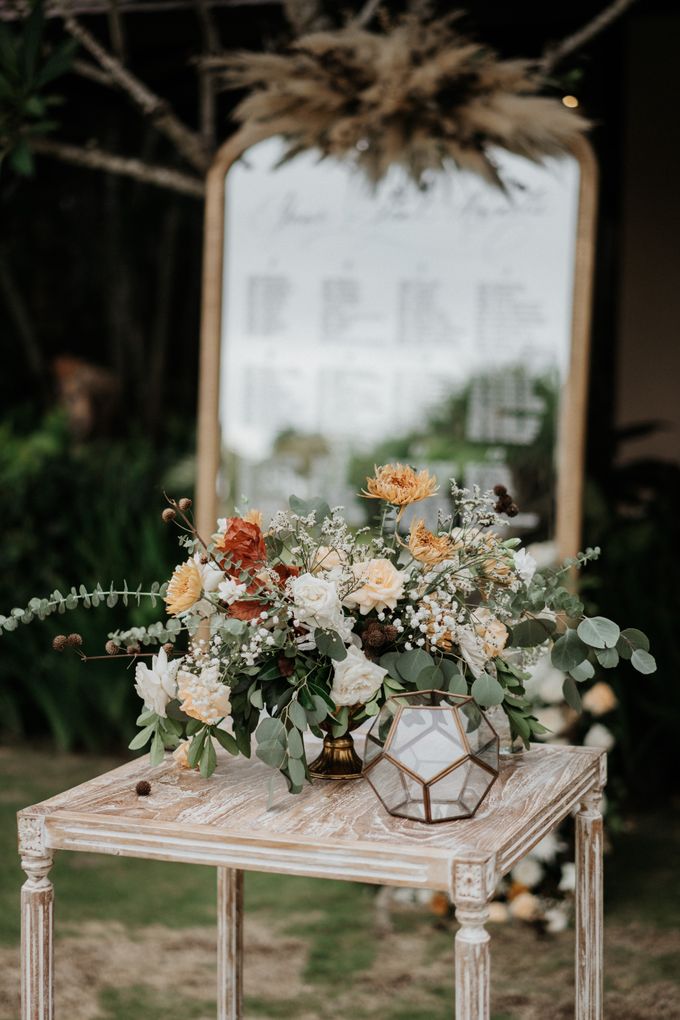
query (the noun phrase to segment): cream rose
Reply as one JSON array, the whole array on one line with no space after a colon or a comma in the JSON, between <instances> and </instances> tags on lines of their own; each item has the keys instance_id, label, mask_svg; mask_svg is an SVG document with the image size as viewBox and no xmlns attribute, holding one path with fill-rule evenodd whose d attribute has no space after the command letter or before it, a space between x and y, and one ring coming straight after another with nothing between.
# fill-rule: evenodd
<instances>
[{"instance_id":1,"label":"cream rose","mask_svg":"<svg viewBox=\"0 0 680 1020\"><path fill-rule=\"evenodd\" d=\"M158 716L166 717L166 708L169 701L176 697L177 689L176 676L182 660L169 661L165 649L161 649L158 654L152 657L151 668L141 661L137 664L135 674L135 689L142 700L146 709L155 712Z\"/></svg>"},{"instance_id":2,"label":"cream rose","mask_svg":"<svg viewBox=\"0 0 680 1020\"><path fill-rule=\"evenodd\" d=\"M289 580L287 586L293 601L295 618L311 627L335 630L344 640L349 640L353 621L344 616L335 582L318 577L306 572Z\"/></svg>"},{"instance_id":3,"label":"cream rose","mask_svg":"<svg viewBox=\"0 0 680 1020\"><path fill-rule=\"evenodd\" d=\"M178 696L181 700L180 709L188 715L208 725L214 725L230 714L231 709L229 688L220 681L220 671L217 665L203 667L199 675L180 670L177 678Z\"/></svg>"},{"instance_id":4,"label":"cream rose","mask_svg":"<svg viewBox=\"0 0 680 1020\"><path fill-rule=\"evenodd\" d=\"M340 662L334 662L334 677L330 695L336 706L364 704L372 699L382 684L387 671L375 663L368 660L362 651L352 644L347 650L347 657Z\"/></svg>"},{"instance_id":5,"label":"cream rose","mask_svg":"<svg viewBox=\"0 0 680 1020\"><path fill-rule=\"evenodd\" d=\"M357 585L344 599L344 606L359 608L361 615L366 615L372 610L395 609L398 600L404 595L404 586L408 576L406 572L400 571L387 558L377 558L354 565L353 570Z\"/></svg>"}]
</instances>

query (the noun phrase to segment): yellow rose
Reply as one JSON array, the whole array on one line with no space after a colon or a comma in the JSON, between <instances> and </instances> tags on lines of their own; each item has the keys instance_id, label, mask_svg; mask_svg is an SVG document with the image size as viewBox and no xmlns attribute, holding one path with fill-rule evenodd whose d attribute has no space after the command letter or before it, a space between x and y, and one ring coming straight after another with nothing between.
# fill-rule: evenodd
<instances>
[{"instance_id":1,"label":"yellow rose","mask_svg":"<svg viewBox=\"0 0 680 1020\"><path fill-rule=\"evenodd\" d=\"M405 581L408 575L404 572L397 570L387 558L378 558L354 565L353 570L358 587L349 593L343 600L345 606L359 608L361 615L366 615L373 609L380 611L387 608L394 609L399 598L403 597Z\"/></svg>"},{"instance_id":2,"label":"yellow rose","mask_svg":"<svg viewBox=\"0 0 680 1020\"><path fill-rule=\"evenodd\" d=\"M166 607L169 614L177 615L188 610L200 599L203 588L203 581L200 569L195 561L191 560L176 567L170 580L165 598Z\"/></svg>"},{"instance_id":3,"label":"yellow rose","mask_svg":"<svg viewBox=\"0 0 680 1020\"><path fill-rule=\"evenodd\" d=\"M395 506L403 507L434 495L438 490L437 480L425 470L416 473L413 468L398 463L375 467L375 476L367 478L367 489L361 493L364 497L380 499Z\"/></svg>"},{"instance_id":4,"label":"yellow rose","mask_svg":"<svg viewBox=\"0 0 680 1020\"><path fill-rule=\"evenodd\" d=\"M423 520L413 520L409 533L408 548L413 558L427 565L435 565L453 557L456 550L454 544L447 535L436 535L427 529Z\"/></svg>"},{"instance_id":5,"label":"yellow rose","mask_svg":"<svg viewBox=\"0 0 680 1020\"><path fill-rule=\"evenodd\" d=\"M245 514L244 514L242 519L247 522L256 525L261 529L262 527L263 516L261 511L256 509L252 509Z\"/></svg>"}]
</instances>

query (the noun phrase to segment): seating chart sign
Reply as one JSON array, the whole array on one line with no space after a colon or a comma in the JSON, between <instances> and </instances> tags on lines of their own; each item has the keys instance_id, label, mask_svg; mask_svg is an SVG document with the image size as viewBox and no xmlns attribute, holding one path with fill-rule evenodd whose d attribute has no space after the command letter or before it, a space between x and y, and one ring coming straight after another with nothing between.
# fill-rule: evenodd
<instances>
[{"instance_id":1,"label":"seating chart sign","mask_svg":"<svg viewBox=\"0 0 680 1020\"><path fill-rule=\"evenodd\" d=\"M274 137L249 149L226 173L220 397L223 460L221 495L223 505L241 505L242 493L268 517L293 493L303 497L321 494L332 504L342 504L356 523L363 523L370 508L354 494L374 464L394 460L435 469L441 479L452 476L465 486L505 484L522 508L516 527L530 538L552 537L557 412L570 357L580 166L576 157L557 159L540 166L498 150L495 154L504 191L467 172L434 175L421 190L396 167L375 190L350 166L305 153L278 167L284 146Z\"/></svg>"}]
</instances>

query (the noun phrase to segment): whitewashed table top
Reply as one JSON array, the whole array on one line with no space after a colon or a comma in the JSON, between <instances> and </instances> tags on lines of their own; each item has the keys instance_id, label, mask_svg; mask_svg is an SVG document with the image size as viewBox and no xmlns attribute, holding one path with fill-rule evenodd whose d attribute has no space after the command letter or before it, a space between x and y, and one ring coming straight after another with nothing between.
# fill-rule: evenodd
<instances>
[{"instance_id":1,"label":"whitewashed table top","mask_svg":"<svg viewBox=\"0 0 680 1020\"><path fill-rule=\"evenodd\" d=\"M578 804L585 792L604 783L605 754L601 751L582 747L536 746L502 760L501 774L474 818L431 825L390 817L364 779L345 783L317 781L298 795L278 795L271 809L268 805L269 768L256 759L235 758L219 751L217 772L207 781L198 772L179 769L170 757L153 769L144 756L19 813L20 850L29 854L44 847L203 863L228 867L449 889L455 862L472 861L488 865L495 877L504 873ZM142 778L151 783L151 795L139 798L134 788Z\"/></svg>"}]
</instances>

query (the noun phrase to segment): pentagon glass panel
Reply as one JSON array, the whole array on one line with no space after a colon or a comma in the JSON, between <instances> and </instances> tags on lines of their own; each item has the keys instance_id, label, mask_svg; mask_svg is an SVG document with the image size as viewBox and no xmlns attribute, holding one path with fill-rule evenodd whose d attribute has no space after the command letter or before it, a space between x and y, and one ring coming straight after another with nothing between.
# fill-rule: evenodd
<instances>
[{"instance_id":1,"label":"pentagon glass panel","mask_svg":"<svg viewBox=\"0 0 680 1020\"><path fill-rule=\"evenodd\" d=\"M389 698L376 718L367 736L364 769L364 774L387 810L397 816L430 822L451 820L473 815L498 775L498 736L473 699L438 691L422 691L394 695Z\"/></svg>"}]
</instances>

